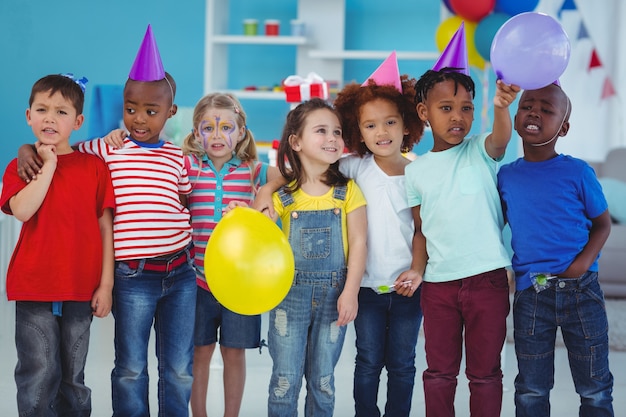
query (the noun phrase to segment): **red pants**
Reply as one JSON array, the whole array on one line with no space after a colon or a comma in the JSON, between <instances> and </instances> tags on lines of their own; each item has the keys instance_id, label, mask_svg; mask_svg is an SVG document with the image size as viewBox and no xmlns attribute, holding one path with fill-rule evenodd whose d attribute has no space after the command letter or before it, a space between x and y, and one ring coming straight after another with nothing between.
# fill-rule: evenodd
<instances>
[{"instance_id":1,"label":"red pants","mask_svg":"<svg viewBox=\"0 0 626 417\"><path fill-rule=\"evenodd\" d=\"M423 282L421 300L424 318L424 332L426 356L428 368L423 374L426 410L426 417L451 417L455 415L454 400L463 349L463 338L465 338L466 366L466 375L469 381L470 397L470 414L474 417L495 417L500 416L502 402L502 376L500 356L506 336L506 318L509 312L509 294L507 277L505 269L499 269L466 278L442 283Z\"/></svg>"}]
</instances>

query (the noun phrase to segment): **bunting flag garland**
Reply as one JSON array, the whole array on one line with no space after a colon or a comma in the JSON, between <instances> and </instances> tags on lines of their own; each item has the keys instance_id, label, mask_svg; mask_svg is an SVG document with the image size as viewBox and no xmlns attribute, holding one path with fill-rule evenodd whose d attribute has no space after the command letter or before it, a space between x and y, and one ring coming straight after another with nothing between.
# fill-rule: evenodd
<instances>
[{"instance_id":1,"label":"bunting flag garland","mask_svg":"<svg viewBox=\"0 0 626 417\"><path fill-rule=\"evenodd\" d=\"M586 27L582 21L581 19L579 30L577 36L577 40L585 39L590 38L589 34Z\"/></svg>"},{"instance_id":2,"label":"bunting flag garland","mask_svg":"<svg viewBox=\"0 0 626 417\"><path fill-rule=\"evenodd\" d=\"M558 12L558 17L560 18L563 11L568 10L577 10L574 0L565 0L562 5Z\"/></svg>"},{"instance_id":3,"label":"bunting flag garland","mask_svg":"<svg viewBox=\"0 0 626 417\"><path fill-rule=\"evenodd\" d=\"M597 53L596 49L594 48L593 50L588 68L588 72L589 71L594 68L598 67L602 67L602 64Z\"/></svg>"},{"instance_id":4,"label":"bunting flag garland","mask_svg":"<svg viewBox=\"0 0 626 417\"><path fill-rule=\"evenodd\" d=\"M605 99L612 96L616 95L616 92L614 87L613 84L608 76L607 76L604 81L602 91L601 99Z\"/></svg>"}]
</instances>

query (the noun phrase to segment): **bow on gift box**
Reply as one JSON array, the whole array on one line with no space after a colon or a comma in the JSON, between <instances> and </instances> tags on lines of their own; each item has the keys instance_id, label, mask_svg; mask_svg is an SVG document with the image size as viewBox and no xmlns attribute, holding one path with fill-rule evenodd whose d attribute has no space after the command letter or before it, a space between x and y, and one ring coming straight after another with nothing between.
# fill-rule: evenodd
<instances>
[{"instance_id":1,"label":"bow on gift box","mask_svg":"<svg viewBox=\"0 0 626 417\"><path fill-rule=\"evenodd\" d=\"M288 76L283 82L284 88L286 95L286 101L289 103L293 103L306 101L314 97L325 99L329 98L328 89L328 84L317 74L311 71L306 78L296 75Z\"/></svg>"}]
</instances>

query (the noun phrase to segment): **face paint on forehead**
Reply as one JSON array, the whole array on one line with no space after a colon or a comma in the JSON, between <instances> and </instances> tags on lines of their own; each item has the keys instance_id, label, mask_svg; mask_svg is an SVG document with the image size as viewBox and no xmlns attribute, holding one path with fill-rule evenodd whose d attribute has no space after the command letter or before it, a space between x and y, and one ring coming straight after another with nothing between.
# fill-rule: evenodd
<instances>
[{"instance_id":1,"label":"face paint on forehead","mask_svg":"<svg viewBox=\"0 0 626 417\"><path fill-rule=\"evenodd\" d=\"M232 149L236 143L233 137L236 131L237 125L236 121L231 119L222 120L220 116L215 116L213 120L202 120L200 123L199 130L202 137L203 146L206 150L210 138L222 138L226 141L229 148Z\"/></svg>"}]
</instances>

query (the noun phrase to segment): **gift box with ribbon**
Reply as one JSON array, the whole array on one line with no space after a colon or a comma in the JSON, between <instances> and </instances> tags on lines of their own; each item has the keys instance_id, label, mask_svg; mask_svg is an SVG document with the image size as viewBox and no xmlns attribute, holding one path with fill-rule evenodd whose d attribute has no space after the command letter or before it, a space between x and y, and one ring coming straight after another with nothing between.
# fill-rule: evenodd
<instances>
[{"instance_id":1,"label":"gift box with ribbon","mask_svg":"<svg viewBox=\"0 0 626 417\"><path fill-rule=\"evenodd\" d=\"M328 90L328 84L317 74L311 71L306 78L296 75L292 75L286 78L283 82L284 90L286 94L286 101L289 103L297 103L309 100L314 97L325 99L328 99L329 95Z\"/></svg>"}]
</instances>

